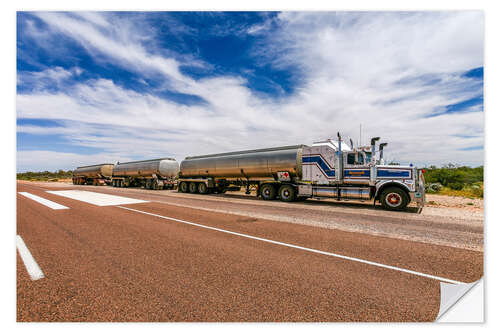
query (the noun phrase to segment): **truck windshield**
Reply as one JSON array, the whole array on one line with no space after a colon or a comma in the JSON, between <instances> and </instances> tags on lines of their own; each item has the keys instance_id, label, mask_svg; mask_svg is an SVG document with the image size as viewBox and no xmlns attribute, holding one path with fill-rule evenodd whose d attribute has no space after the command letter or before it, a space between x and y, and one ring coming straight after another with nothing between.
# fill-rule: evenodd
<instances>
[{"instance_id":1,"label":"truck windshield","mask_svg":"<svg viewBox=\"0 0 500 333\"><path fill-rule=\"evenodd\" d=\"M366 163L369 163L371 160L371 152L365 152L366 158Z\"/></svg>"}]
</instances>

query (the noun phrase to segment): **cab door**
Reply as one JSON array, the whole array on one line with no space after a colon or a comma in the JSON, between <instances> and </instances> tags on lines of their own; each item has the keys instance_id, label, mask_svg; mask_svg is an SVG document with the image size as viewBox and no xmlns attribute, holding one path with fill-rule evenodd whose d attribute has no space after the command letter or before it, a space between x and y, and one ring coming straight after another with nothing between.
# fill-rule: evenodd
<instances>
[{"instance_id":1,"label":"cab door","mask_svg":"<svg viewBox=\"0 0 500 333\"><path fill-rule=\"evenodd\" d=\"M362 163L364 162L363 154L354 152L344 153L344 183L361 184L369 183L370 173L370 169Z\"/></svg>"}]
</instances>

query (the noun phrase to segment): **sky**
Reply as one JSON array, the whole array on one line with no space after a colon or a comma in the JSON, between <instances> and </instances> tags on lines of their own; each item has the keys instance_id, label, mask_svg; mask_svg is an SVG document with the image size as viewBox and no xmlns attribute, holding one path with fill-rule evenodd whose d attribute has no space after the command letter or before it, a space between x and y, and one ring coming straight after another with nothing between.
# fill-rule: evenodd
<instances>
[{"instance_id":1,"label":"sky","mask_svg":"<svg viewBox=\"0 0 500 333\"><path fill-rule=\"evenodd\" d=\"M484 141L483 83L484 19L482 11L414 12L322 12L17 12L17 172L67 169L83 165L166 157L175 157L179 162L187 156L288 145L305 144L336 137L337 132L359 144L361 124L361 144L368 145L370 137L378 136L389 145L383 150L386 161L415 164L422 167L452 163L472 166L483 165Z\"/></svg>"}]
</instances>

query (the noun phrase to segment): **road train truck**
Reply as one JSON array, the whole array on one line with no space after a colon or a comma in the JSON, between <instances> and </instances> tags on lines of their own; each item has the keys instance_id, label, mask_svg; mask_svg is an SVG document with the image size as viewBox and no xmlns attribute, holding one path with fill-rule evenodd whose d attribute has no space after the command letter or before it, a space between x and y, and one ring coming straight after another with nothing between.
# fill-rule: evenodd
<instances>
[{"instance_id":1,"label":"road train truck","mask_svg":"<svg viewBox=\"0 0 500 333\"><path fill-rule=\"evenodd\" d=\"M142 187L148 189L158 190L165 189L173 189L176 183L176 179L179 171L179 163L173 158L162 158L156 159L119 163L119 162L114 166L112 176L111 185L117 187Z\"/></svg>"},{"instance_id":2,"label":"road train truck","mask_svg":"<svg viewBox=\"0 0 500 333\"><path fill-rule=\"evenodd\" d=\"M110 183L112 175L114 165L109 163L104 163L106 164L101 164L86 166L79 167L73 171L73 175L72 180L73 184L80 185L105 185Z\"/></svg>"},{"instance_id":3,"label":"road train truck","mask_svg":"<svg viewBox=\"0 0 500 333\"><path fill-rule=\"evenodd\" d=\"M420 212L425 202L425 193L423 171L413 166L385 165L383 159L383 149L386 143L379 144L379 159L376 158L376 143L380 138L371 138L371 146L354 148L351 140L349 145L338 135L337 140L328 140L314 143L310 146L304 145L291 146L187 157L181 162L178 183L178 191L203 194L210 193L222 193L233 188L239 189L239 186L246 186L246 193L250 195L250 188L255 186L257 195L266 200L278 199L286 202L310 198L331 198L339 200L370 200L379 201L384 208L391 210L402 210L411 202L416 202Z\"/></svg>"}]
</instances>

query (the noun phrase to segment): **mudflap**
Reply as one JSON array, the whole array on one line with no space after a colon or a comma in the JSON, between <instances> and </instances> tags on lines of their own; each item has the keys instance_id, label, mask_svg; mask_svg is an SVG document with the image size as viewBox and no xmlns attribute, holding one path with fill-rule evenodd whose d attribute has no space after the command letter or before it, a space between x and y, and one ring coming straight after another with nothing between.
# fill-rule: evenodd
<instances>
[{"instance_id":1,"label":"mudflap","mask_svg":"<svg viewBox=\"0 0 500 333\"><path fill-rule=\"evenodd\" d=\"M417 206L417 212L419 215L422 211L425 204L425 193L424 191L421 195L421 198L417 198L416 200Z\"/></svg>"}]
</instances>

